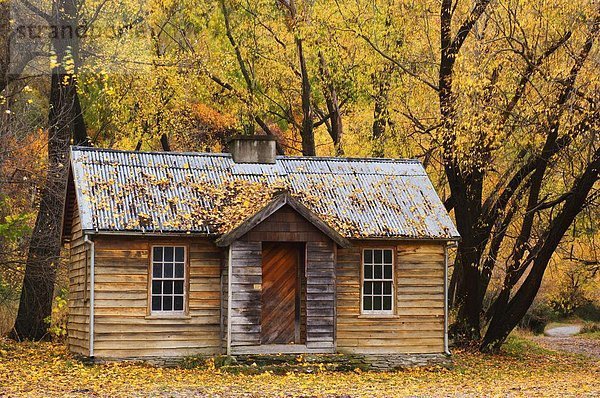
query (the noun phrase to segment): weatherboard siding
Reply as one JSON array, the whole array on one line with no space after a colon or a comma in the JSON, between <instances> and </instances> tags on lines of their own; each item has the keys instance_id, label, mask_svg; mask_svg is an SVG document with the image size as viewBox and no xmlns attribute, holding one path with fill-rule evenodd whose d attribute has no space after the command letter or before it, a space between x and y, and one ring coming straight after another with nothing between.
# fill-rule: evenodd
<instances>
[{"instance_id":1,"label":"weatherboard siding","mask_svg":"<svg viewBox=\"0 0 600 398\"><path fill-rule=\"evenodd\" d=\"M206 239L194 238L171 239L97 236L95 240L96 244L95 283L95 356L100 358L165 357L198 354L216 354L221 352L221 276L222 250ZM149 312L149 270L152 245L182 245L188 247L188 311L186 316L175 318L153 316Z\"/></svg>"},{"instance_id":2,"label":"weatherboard siding","mask_svg":"<svg viewBox=\"0 0 600 398\"><path fill-rule=\"evenodd\" d=\"M335 336L335 250L333 242L307 242L306 251L306 345L309 350L329 352L333 352L335 348L334 340Z\"/></svg>"},{"instance_id":3,"label":"weatherboard siding","mask_svg":"<svg viewBox=\"0 0 600 398\"><path fill-rule=\"evenodd\" d=\"M232 297L231 306L231 315L227 318L231 319L231 343L232 353L236 353L240 347L261 345L261 290L255 287L262 285L262 242L249 242L235 241L231 246L232 273L231 278Z\"/></svg>"},{"instance_id":4,"label":"weatherboard siding","mask_svg":"<svg viewBox=\"0 0 600 398\"><path fill-rule=\"evenodd\" d=\"M77 210L75 210L72 219L72 233L70 245L70 258L68 271L69 285L69 293L67 302L68 308L68 337L67 341L69 349L74 353L87 356L89 353L89 271L87 266L89 263L89 254L86 246L83 241L83 237L80 220Z\"/></svg>"},{"instance_id":5,"label":"weatherboard siding","mask_svg":"<svg viewBox=\"0 0 600 398\"><path fill-rule=\"evenodd\" d=\"M289 205L285 205L255 227L239 240L250 242L272 241L287 242L329 242L330 240L327 236L308 221Z\"/></svg>"},{"instance_id":6,"label":"weatherboard siding","mask_svg":"<svg viewBox=\"0 0 600 398\"><path fill-rule=\"evenodd\" d=\"M389 353L442 353L444 349L444 245L440 243L414 242L394 242L377 241L373 242L353 242L353 247L337 251L336 281L337 303L337 350L344 353L384 354ZM395 249L395 271L396 303L395 314L390 317L360 315L361 286L362 248L390 247Z\"/></svg>"}]
</instances>

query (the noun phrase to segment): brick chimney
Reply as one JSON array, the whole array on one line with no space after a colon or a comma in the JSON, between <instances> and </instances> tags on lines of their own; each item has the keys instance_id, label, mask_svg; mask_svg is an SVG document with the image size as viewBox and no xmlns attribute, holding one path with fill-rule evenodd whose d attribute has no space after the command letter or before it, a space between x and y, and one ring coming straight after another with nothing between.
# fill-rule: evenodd
<instances>
[{"instance_id":1,"label":"brick chimney","mask_svg":"<svg viewBox=\"0 0 600 398\"><path fill-rule=\"evenodd\" d=\"M228 150L232 155L234 162L239 163L253 163L274 164L276 155L276 137L269 135L238 135L231 137L227 143Z\"/></svg>"}]
</instances>

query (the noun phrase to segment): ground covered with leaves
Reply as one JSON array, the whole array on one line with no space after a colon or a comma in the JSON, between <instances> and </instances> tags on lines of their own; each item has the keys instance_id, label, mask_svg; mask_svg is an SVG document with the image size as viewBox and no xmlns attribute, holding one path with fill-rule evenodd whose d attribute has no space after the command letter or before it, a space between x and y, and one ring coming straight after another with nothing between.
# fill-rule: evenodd
<instances>
[{"instance_id":1,"label":"ground covered with leaves","mask_svg":"<svg viewBox=\"0 0 600 398\"><path fill-rule=\"evenodd\" d=\"M352 371L348 372L317 372L313 374L289 373L285 375L275 375L269 372L252 375L231 373L212 368L160 368L138 363L115 363L96 365L85 364L68 354L62 345L46 343L14 343L0 340L0 396L83 396L106 397L129 396L138 397L153 396L176 397L196 396L201 397L380 397L403 396L528 396L562 396L600 396L600 362L593 358L549 351L524 340L512 339L501 355L484 355L476 353L456 352L454 356L455 364L454 369L414 369L388 373Z\"/></svg>"}]
</instances>

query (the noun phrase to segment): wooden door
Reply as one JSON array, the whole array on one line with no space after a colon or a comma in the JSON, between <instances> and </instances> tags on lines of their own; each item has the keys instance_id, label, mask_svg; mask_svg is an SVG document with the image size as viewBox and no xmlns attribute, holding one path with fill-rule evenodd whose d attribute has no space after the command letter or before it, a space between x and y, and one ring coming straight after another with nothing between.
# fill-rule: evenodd
<instances>
[{"instance_id":1,"label":"wooden door","mask_svg":"<svg viewBox=\"0 0 600 398\"><path fill-rule=\"evenodd\" d=\"M262 249L262 283L261 344L287 344L296 342L299 335L299 297L298 276L300 252L298 245L289 243L271 243L263 242Z\"/></svg>"}]
</instances>

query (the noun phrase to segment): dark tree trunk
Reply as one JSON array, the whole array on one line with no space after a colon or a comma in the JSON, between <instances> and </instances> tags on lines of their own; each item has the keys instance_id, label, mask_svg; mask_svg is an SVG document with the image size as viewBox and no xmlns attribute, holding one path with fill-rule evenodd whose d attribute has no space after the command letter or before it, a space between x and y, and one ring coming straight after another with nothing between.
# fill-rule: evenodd
<instances>
[{"instance_id":1,"label":"dark tree trunk","mask_svg":"<svg viewBox=\"0 0 600 398\"><path fill-rule=\"evenodd\" d=\"M10 21L10 5L9 1L0 2L0 94L6 89L9 80L10 52L10 34L11 30Z\"/></svg>"},{"instance_id":2,"label":"dark tree trunk","mask_svg":"<svg viewBox=\"0 0 600 398\"><path fill-rule=\"evenodd\" d=\"M560 213L550 224L546 231L537 241L527 258L523 259L529 247L536 211L540 205L540 193L551 158L577 135L590 130L591 125L586 118L579 122L571 132L559 138L560 120L572 95L577 77L590 53L597 34L600 30L600 14L599 14L586 41L581 49L557 99L555 113L549 116L546 140L541 152L532 162L533 170L529 183L530 187L526 211L516 243L511 255L501 291L489 312L491 319L481 346L481 351L498 351L510 332L514 329L529 308L538 292L548 263L562 238L584 206L590 191L598 179L600 164L600 149L596 150L592 159L581 176L576 180L571 189L565 196L566 200ZM511 293L530 266L529 273L511 300Z\"/></svg>"},{"instance_id":3,"label":"dark tree trunk","mask_svg":"<svg viewBox=\"0 0 600 398\"><path fill-rule=\"evenodd\" d=\"M161 144L162 150L166 152L170 152L171 150L168 137L166 133L163 133L160 138L160 142Z\"/></svg>"},{"instance_id":4,"label":"dark tree trunk","mask_svg":"<svg viewBox=\"0 0 600 398\"><path fill-rule=\"evenodd\" d=\"M311 105L311 89L305 57L303 51L303 44L301 39L298 36L295 40L299 58L301 78L301 92L302 116L303 114L301 131L302 147L302 154L305 156L316 156L316 151L313 127L313 121Z\"/></svg>"},{"instance_id":5,"label":"dark tree trunk","mask_svg":"<svg viewBox=\"0 0 600 398\"><path fill-rule=\"evenodd\" d=\"M480 336L482 304L479 288L480 276L477 262L480 256L479 252L473 245L463 244L457 251L457 258L454 265L454 272L458 273L456 282L456 287L453 303L458 310L455 323L452 326L451 331L456 341L466 343L479 340Z\"/></svg>"},{"instance_id":6,"label":"dark tree trunk","mask_svg":"<svg viewBox=\"0 0 600 398\"><path fill-rule=\"evenodd\" d=\"M302 38L297 30L298 18L298 11L296 5L295 0L278 0L278 3L282 6L286 13L288 31L293 34L300 68L299 73L301 80L301 95L302 123L299 127L302 147L302 154L305 156L316 156L316 149L314 135L313 112L311 102L311 87L306 60L303 48L303 42ZM297 127L295 120L289 120Z\"/></svg>"},{"instance_id":7,"label":"dark tree trunk","mask_svg":"<svg viewBox=\"0 0 600 398\"><path fill-rule=\"evenodd\" d=\"M40 340L46 335L48 325L46 319L51 314L56 273L60 261L61 233L60 228L62 224L68 167L68 149L73 129L73 95L74 85L64 86L65 78L72 82L66 74L53 74L51 78L51 87L48 142L48 166L45 184L40 194L39 210L31 237L19 307L12 338Z\"/></svg>"},{"instance_id":8,"label":"dark tree trunk","mask_svg":"<svg viewBox=\"0 0 600 398\"><path fill-rule=\"evenodd\" d=\"M336 156L343 156L344 153L342 145L343 127L340 106L337 93L325 59L321 51L319 52L320 70L323 82L324 90L324 95L329 117L328 131L334 144Z\"/></svg>"},{"instance_id":9,"label":"dark tree trunk","mask_svg":"<svg viewBox=\"0 0 600 398\"><path fill-rule=\"evenodd\" d=\"M540 288L545 271L550 260L559 243L577 216L585 206L588 196L594 185L599 180L600 164L600 149L597 149L592 160L587 166L584 172L576 181L571 188L569 197L564 206L534 247L530 259L525 265L531 264L531 269L525 280L511 300L505 300L498 304L493 318L481 344L482 351L497 352L509 334L517 325L531 305Z\"/></svg>"},{"instance_id":10,"label":"dark tree trunk","mask_svg":"<svg viewBox=\"0 0 600 398\"><path fill-rule=\"evenodd\" d=\"M73 100L73 144L81 146L91 146L90 140L87 134L87 130L81 105L77 90L78 85L75 77L74 81Z\"/></svg>"},{"instance_id":11,"label":"dark tree trunk","mask_svg":"<svg viewBox=\"0 0 600 398\"><path fill-rule=\"evenodd\" d=\"M374 119L372 127L372 136L373 142L372 157L383 157L385 153L385 145L384 141L387 129L390 125L389 106L389 93L391 82L390 82L392 70L391 64L385 67L380 73L373 74L373 85L375 89L374 100L374 108L373 115Z\"/></svg>"},{"instance_id":12,"label":"dark tree trunk","mask_svg":"<svg viewBox=\"0 0 600 398\"><path fill-rule=\"evenodd\" d=\"M30 242L18 312L14 327L10 337L17 339L43 339L47 334L47 319L51 314L56 273L59 264L61 243L61 230L65 201L69 159L68 150L72 136L76 144L87 144L88 140L77 92L77 82L72 72L67 72L61 65L52 70L49 105L48 134L48 163L45 183L40 193L39 209ZM77 7L76 0L61 0L54 3L54 22L59 26L77 26ZM68 47L78 65L78 41L74 35L73 38L52 42L60 64L63 60Z\"/></svg>"},{"instance_id":13,"label":"dark tree trunk","mask_svg":"<svg viewBox=\"0 0 600 398\"><path fill-rule=\"evenodd\" d=\"M454 272L458 272L456 283L455 305L458 309L456 321L452 329L455 336L462 340L471 341L480 339L480 321L482 308L479 265L484 246L485 235L479 226L478 219L481 213L481 200L483 175L477 172L463 172L455 155L456 133L456 96L453 90L453 68L460 49L474 25L483 13L490 0L478 0L469 15L462 24L455 35L452 34L452 20L453 16L451 0L442 0L440 12L440 41L441 55L439 67L438 92L441 120L443 155L444 168L455 204L455 216L458 230L463 239L459 244Z\"/></svg>"}]
</instances>

